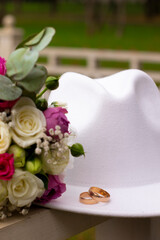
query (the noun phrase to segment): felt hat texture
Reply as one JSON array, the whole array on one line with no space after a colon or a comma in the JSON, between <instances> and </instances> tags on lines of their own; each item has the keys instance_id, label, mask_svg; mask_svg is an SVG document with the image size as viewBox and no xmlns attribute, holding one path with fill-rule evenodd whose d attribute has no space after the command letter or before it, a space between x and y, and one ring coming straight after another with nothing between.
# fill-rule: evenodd
<instances>
[{"instance_id":1,"label":"felt hat texture","mask_svg":"<svg viewBox=\"0 0 160 240\"><path fill-rule=\"evenodd\" d=\"M50 93L49 100L49 104L54 101L66 102L68 110L68 118L71 124L76 131L77 135L76 142L80 142L83 146L85 151L85 157L75 159L73 169L67 171L65 181L67 185L67 190L61 197L46 204L47 207L57 209L74 212L104 216L135 217L143 217L160 216L160 93L153 80L145 72L135 69L120 72L110 76L99 79L92 79L81 74L69 72L62 75L60 79L60 85L58 89ZM99 187L104 189L111 194L110 201L106 203L100 203L93 205L86 205L79 202L79 197L80 193L88 191L91 186Z\"/></svg>"}]
</instances>

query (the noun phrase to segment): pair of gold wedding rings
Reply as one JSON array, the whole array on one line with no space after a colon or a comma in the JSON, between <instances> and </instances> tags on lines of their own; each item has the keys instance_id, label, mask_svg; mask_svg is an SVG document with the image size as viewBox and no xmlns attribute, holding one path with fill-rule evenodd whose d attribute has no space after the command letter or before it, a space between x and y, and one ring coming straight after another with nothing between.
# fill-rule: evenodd
<instances>
[{"instance_id":1,"label":"pair of gold wedding rings","mask_svg":"<svg viewBox=\"0 0 160 240\"><path fill-rule=\"evenodd\" d=\"M110 194L106 191L98 187L90 187L89 191L88 192L84 192L80 194L79 201L84 204L95 204L99 202L105 202L109 201L110 197Z\"/></svg>"}]
</instances>

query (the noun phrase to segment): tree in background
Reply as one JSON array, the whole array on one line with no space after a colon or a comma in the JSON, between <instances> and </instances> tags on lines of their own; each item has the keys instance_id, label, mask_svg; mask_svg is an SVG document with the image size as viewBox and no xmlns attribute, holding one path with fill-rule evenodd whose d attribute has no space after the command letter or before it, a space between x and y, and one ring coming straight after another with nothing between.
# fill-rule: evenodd
<instances>
[{"instance_id":1,"label":"tree in background","mask_svg":"<svg viewBox=\"0 0 160 240\"><path fill-rule=\"evenodd\" d=\"M106 0L108 1L100 0L87 0L85 1L86 17L87 31L89 34L93 34L95 31L101 29L104 23L108 22L106 21L110 22L110 19L106 15L107 7L110 12L111 14L112 23L116 24L117 28L117 35L120 36L123 34L124 27L126 23L126 0L116 1L118 0Z\"/></svg>"},{"instance_id":2,"label":"tree in background","mask_svg":"<svg viewBox=\"0 0 160 240\"><path fill-rule=\"evenodd\" d=\"M101 27L104 21L103 14L103 3L101 1L97 0L86 0L85 2L86 20L87 28L87 32L90 34L92 34Z\"/></svg>"},{"instance_id":3,"label":"tree in background","mask_svg":"<svg viewBox=\"0 0 160 240\"><path fill-rule=\"evenodd\" d=\"M0 0L0 23L2 26L2 21L3 17L7 14L7 10L6 10L8 2L13 2L14 8L14 13L17 13L21 11L23 0L14 0L10 1L8 0Z\"/></svg>"},{"instance_id":4,"label":"tree in background","mask_svg":"<svg viewBox=\"0 0 160 240\"><path fill-rule=\"evenodd\" d=\"M20 13L20 12L22 8L23 0L12 0L14 5L14 9L15 13Z\"/></svg>"},{"instance_id":5,"label":"tree in background","mask_svg":"<svg viewBox=\"0 0 160 240\"><path fill-rule=\"evenodd\" d=\"M147 17L154 17L160 14L160 1L158 0L146 0L145 3L145 10Z\"/></svg>"},{"instance_id":6,"label":"tree in background","mask_svg":"<svg viewBox=\"0 0 160 240\"><path fill-rule=\"evenodd\" d=\"M2 20L6 13L6 8L7 0L0 0L1 1L0 4L0 25L2 25Z\"/></svg>"},{"instance_id":7,"label":"tree in background","mask_svg":"<svg viewBox=\"0 0 160 240\"><path fill-rule=\"evenodd\" d=\"M50 13L53 14L57 12L58 6L59 1L57 0L48 0L48 1L50 5ZM46 1L45 0L45 2L46 2Z\"/></svg>"}]
</instances>

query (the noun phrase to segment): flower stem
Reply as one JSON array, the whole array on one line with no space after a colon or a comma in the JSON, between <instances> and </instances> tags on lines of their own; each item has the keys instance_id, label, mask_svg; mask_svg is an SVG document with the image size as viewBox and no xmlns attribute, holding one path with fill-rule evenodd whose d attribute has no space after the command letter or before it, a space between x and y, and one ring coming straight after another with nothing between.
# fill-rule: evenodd
<instances>
[{"instance_id":1,"label":"flower stem","mask_svg":"<svg viewBox=\"0 0 160 240\"><path fill-rule=\"evenodd\" d=\"M41 93L39 93L36 97L37 99L41 97L48 89L47 87L43 89Z\"/></svg>"}]
</instances>

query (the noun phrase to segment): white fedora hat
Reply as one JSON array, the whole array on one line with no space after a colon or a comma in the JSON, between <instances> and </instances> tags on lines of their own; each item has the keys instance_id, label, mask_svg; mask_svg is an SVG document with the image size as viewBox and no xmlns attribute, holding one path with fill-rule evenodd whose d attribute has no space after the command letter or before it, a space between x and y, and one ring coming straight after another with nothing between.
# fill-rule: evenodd
<instances>
[{"instance_id":1,"label":"white fedora hat","mask_svg":"<svg viewBox=\"0 0 160 240\"><path fill-rule=\"evenodd\" d=\"M52 201L45 206L52 208L80 213L107 216L134 217L143 217L160 216L160 94L153 80L145 73L139 70L126 70L105 78L94 80L81 74L73 73L66 73L61 76L60 81L60 88L50 93L49 102L58 101L66 102L68 105L68 118L72 126L77 132L77 141L83 144L86 154L85 158L82 157L75 160L73 169L69 170L66 175L67 191L58 199ZM93 205L86 205L79 202L79 194L87 191L92 186L100 187L108 191L111 196L110 201L106 203L100 203Z\"/></svg>"}]
</instances>

